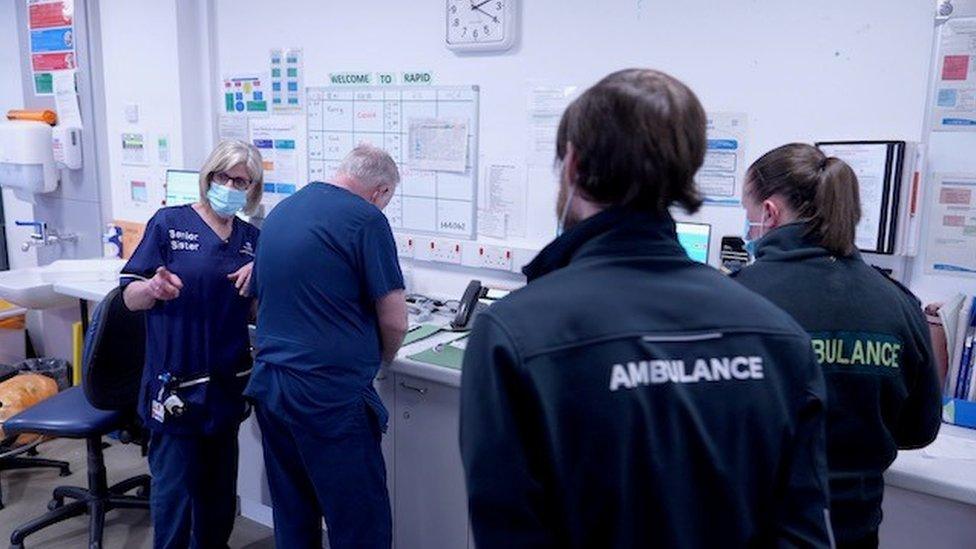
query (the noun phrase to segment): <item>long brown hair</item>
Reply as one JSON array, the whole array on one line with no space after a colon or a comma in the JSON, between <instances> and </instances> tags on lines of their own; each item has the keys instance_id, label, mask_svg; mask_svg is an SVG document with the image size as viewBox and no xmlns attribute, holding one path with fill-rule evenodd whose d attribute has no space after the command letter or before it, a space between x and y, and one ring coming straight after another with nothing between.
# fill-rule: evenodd
<instances>
[{"instance_id":1,"label":"long brown hair","mask_svg":"<svg viewBox=\"0 0 976 549\"><path fill-rule=\"evenodd\" d=\"M847 256L854 252L855 230L861 216L858 181L854 171L841 159L827 156L813 145L799 143L791 143L769 151L751 165L746 176L746 191L760 203L774 195L782 196L799 219L807 221L810 232L816 235L821 246L836 255Z\"/></svg>"}]
</instances>

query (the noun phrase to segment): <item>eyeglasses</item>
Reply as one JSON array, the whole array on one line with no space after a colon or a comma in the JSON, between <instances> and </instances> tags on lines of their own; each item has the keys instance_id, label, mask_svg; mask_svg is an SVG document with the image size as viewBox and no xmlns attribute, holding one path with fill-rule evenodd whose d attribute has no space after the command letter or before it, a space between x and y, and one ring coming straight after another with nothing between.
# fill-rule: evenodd
<instances>
[{"instance_id":1,"label":"eyeglasses","mask_svg":"<svg viewBox=\"0 0 976 549\"><path fill-rule=\"evenodd\" d=\"M214 181L221 185L226 185L229 181L233 187L238 190L244 191L248 189L252 186L253 182L250 180L242 178L235 178L230 176L224 172L219 172L213 175L213 181Z\"/></svg>"}]
</instances>

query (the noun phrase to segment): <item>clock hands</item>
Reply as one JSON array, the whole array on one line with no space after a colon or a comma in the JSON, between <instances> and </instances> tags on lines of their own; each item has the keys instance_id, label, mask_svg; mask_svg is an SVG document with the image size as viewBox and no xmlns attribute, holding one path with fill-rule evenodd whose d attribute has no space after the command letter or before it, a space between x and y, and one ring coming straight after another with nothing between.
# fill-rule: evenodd
<instances>
[{"instance_id":1,"label":"clock hands","mask_svg":"<svg viewBox=\"0 0 976 549\"><path fill-rule=\"evenodd\" d=\"M485 0L480 3L476 5L474 4L471 5L471 9L474 11L478 11L486 15L491 18L493 22L498 23L497 17L487 12L480 7L490 2L492 0Z\"/></svg>"}]
</instances>

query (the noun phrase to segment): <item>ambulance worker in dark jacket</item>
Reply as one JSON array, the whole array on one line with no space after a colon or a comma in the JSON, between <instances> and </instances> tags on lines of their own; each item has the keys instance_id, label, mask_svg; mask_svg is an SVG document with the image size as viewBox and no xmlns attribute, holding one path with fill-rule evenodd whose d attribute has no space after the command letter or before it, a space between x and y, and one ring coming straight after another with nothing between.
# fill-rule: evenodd
<instances>
[{"instance_id":1,"label":"ambulance worker in dark jacket","mask_svg":"<svg viewBox=\"0 0 976 549\"><path fill-rule=\"evenodd\" d=\"M693 92L678 80L654 70L632 69L608 75L571 104L562 117L556 140L561 179L557 210L565 231L524 269L529 284L479 315L467 348L462 374L460 443L473 533L479 549L531 547L744 547L782 545L825 547L829 546L824 425L825 387L806 334L787 314L710 267L692 261L679 245L669 207L677 205L692 213L702 204L693 180L706 151L706 114Z\"/></svg>"},{"instance_id":2,"label":"ambulance worker in dark jacket","mask_svg":"<svg viewBox=\"0 0 976 549\"><path fill-rule=\"evenodd\" d=\"M235 518L239 423L244 419L245 405L242 395L250 365L248 322L253 299L248 297L253 259L258 242L259 229L235 216L240 211L253 212L262 197L263 168L260 153L252 144L229 139L217 145L200 171L200 199L197 203L163 208L150 219L141 242L122 271L123 297L128 309L146 311L146 357L139 412L151 434L148 459L152 478L150 501L155 549L208 548L226 547Z\"/></svg>"},{"instance_id":3,"label":"ambulance worker in dark jacket","mask_svg":"<svg viewBox=\"0 0 976 549\"><path fill-rule=\"evenodd\" d=\"M856 176L847 164L807 144L790 144L772 150L755 162L747 172L743 200L747 215L747 241L755 253L755 263L739 272L734 278L788 312L810 334L815 355L824 374L828 391L827 449L833 530L839 547L877 547L884 484L882 474L894 460L898 448L918 448L934 440L940 425L940 393L928 328L919 302L910 292L865 263L855 246L855 230L860 218L859 192Z\"/></svg>"}]
</instances>

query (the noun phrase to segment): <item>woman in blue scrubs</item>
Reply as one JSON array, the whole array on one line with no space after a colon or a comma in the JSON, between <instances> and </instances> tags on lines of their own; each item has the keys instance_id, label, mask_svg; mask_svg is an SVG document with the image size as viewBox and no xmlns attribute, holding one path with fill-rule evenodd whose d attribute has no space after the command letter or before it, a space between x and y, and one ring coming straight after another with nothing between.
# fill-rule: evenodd
<instances>
[{"instance_id":1,"label":"woman in blue scrubs","mask_svg":"<svg viewBox=\"0 0 976 549\"><path fill-rule=\"evenodd\" d=\"M235 216L240 210L250 214L261 203L263 168L259 151L247 142L223 140L210 155L200 173L200 200L194 204L162 208L148 222L141 242L121 273L125 304L132 310L147 310L146 361L138 410L151 434L148 459L152 476L151 511L154 528L154 546L158 549L195 547L204 548L227 547L235 516L238 457L237 432L246 410L243 393L251 363L247 323L253 306L249 293L252 263L258 240L259 229Z\"/></svg>"}]
</instances>

